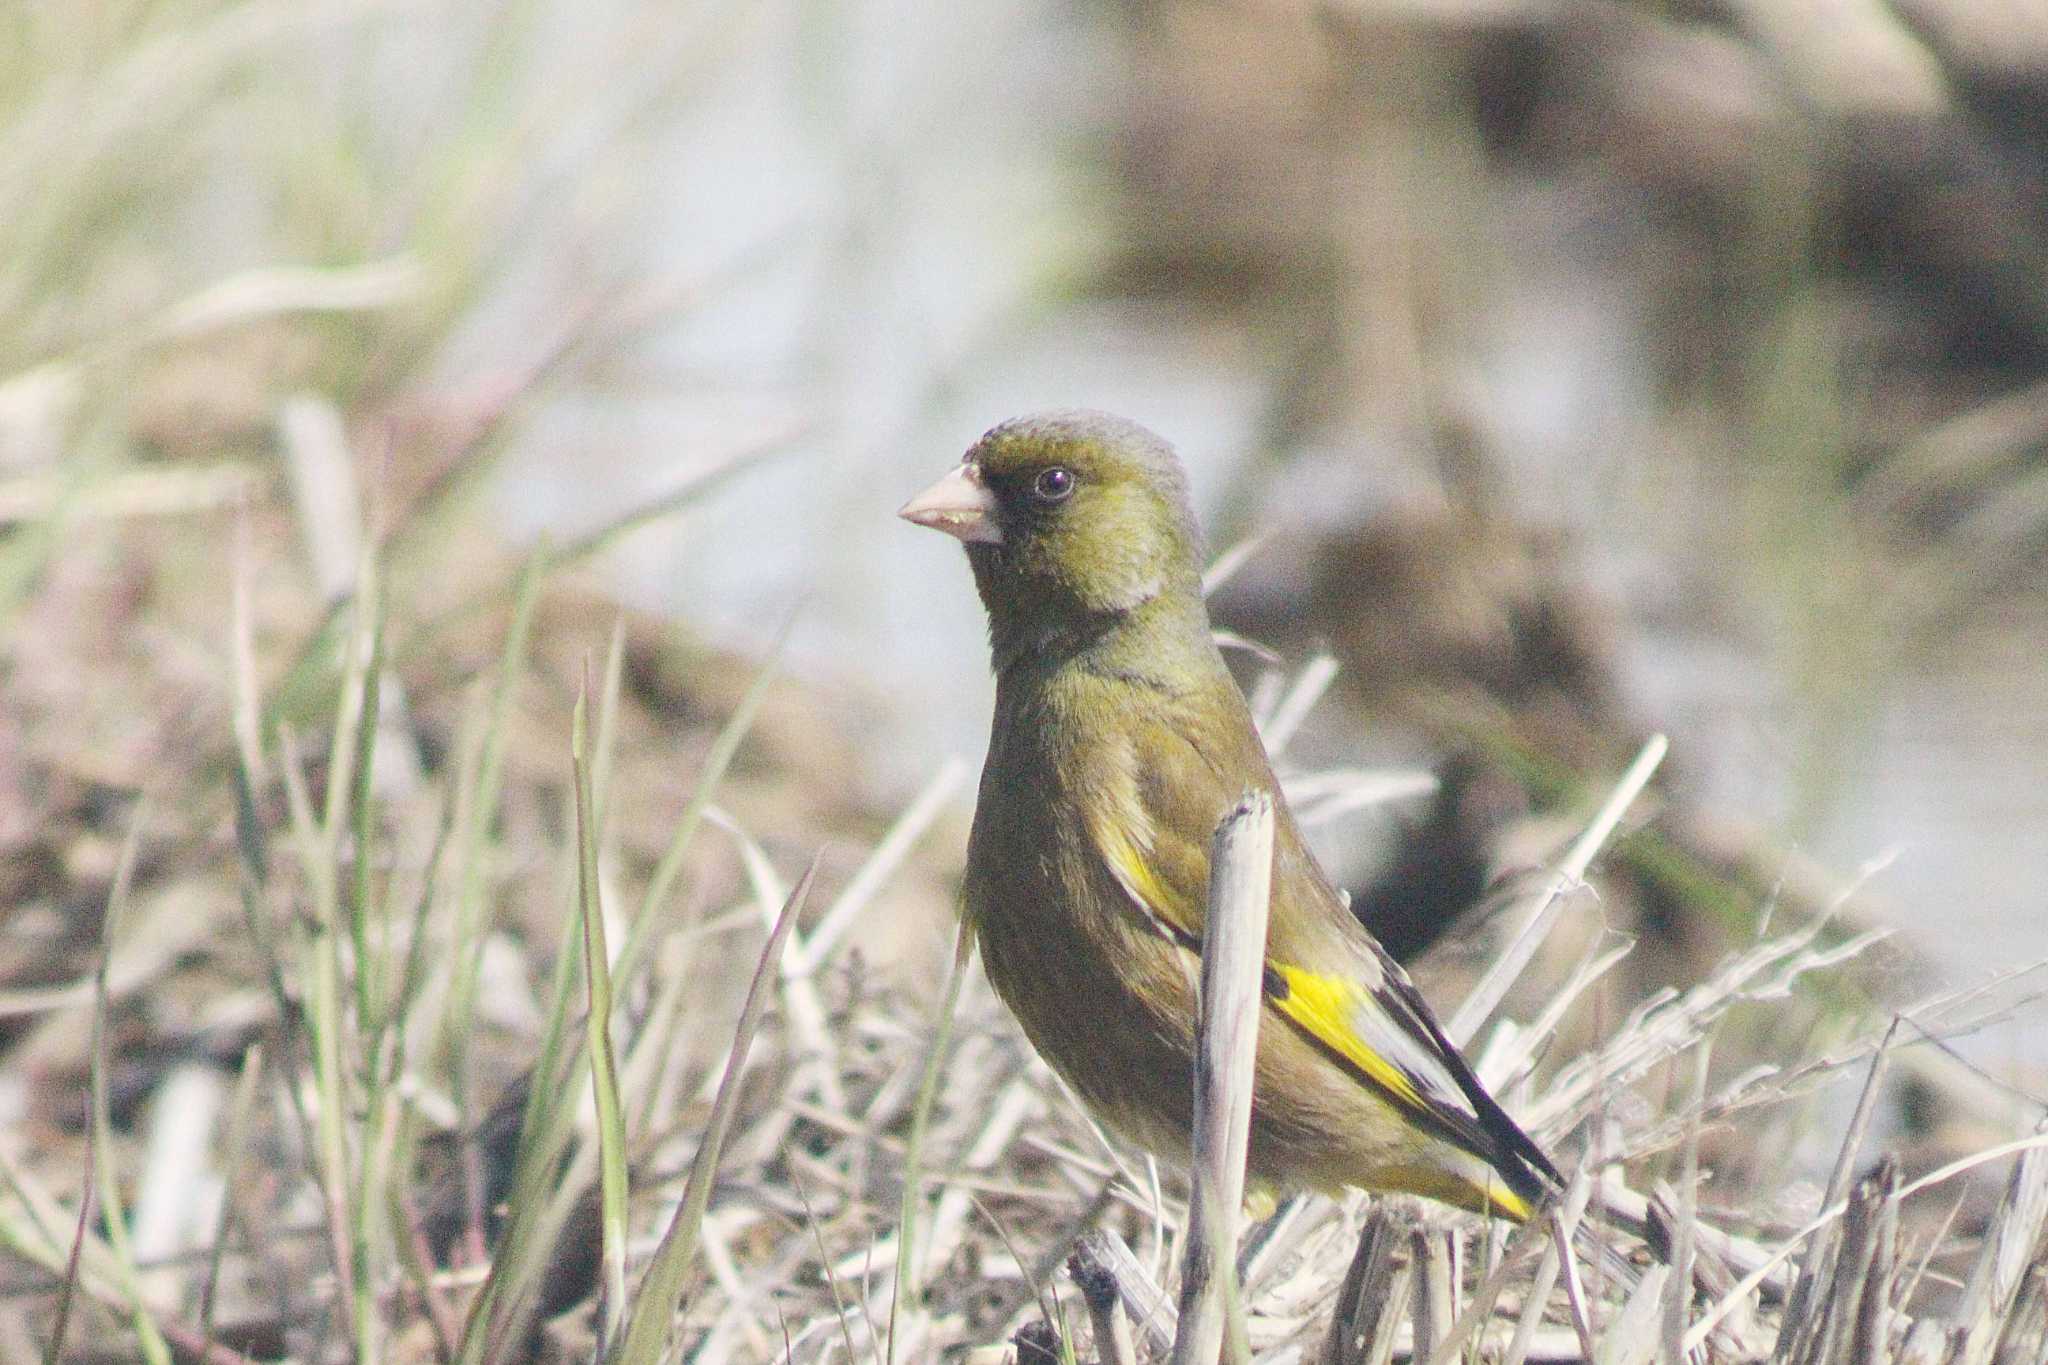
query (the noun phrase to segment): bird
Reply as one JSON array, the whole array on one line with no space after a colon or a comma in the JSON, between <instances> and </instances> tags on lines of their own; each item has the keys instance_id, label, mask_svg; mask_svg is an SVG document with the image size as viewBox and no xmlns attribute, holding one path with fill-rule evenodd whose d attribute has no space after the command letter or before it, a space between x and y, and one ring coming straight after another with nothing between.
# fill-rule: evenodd
<instances>
[{"instance_id":1,"label":"bird","mask_svg":"<svg viewBox=\"0 0 2048 1365\"><path fill-rule=\"evenodd\" d=\"M1275 805L1272 881L1246 1174L1252 1189L1273 1197L1302 1190L1400 1192L1516 1223L1532 1218L1563 1186L1557 1167L1484 1088L1404 971L1360 924L1312 853L1287 805L1245 700L1216 646L1201 588L1202 542L1182 464L1167 441L1135 422L1106 412L1071 410L1016 417L986 431L953 469L901 507L901 518L960 540L986 613L996 698L962 881L962 903L988 978L1038 1052L1105 1126L1164 1159L1185 1165L1190 1145L1198 983L1213 829L1246 793L1267 792Z\"/></svg>"}]
</instances>

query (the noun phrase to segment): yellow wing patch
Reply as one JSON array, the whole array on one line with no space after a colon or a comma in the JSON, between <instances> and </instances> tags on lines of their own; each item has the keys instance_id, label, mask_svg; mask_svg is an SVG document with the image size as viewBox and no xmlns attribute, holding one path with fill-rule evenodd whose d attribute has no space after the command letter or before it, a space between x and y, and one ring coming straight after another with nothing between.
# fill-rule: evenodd
<instances>
[{"instance_id":1,"label":"yellow wing patch","mask_svg":"<svg viewBox=\"0 0 2048 1365\"><path fill-rule=\"evenodd\" d=\"M1286 995L1272 997L1276 1008L1318 1040L1358 1067L1367 1077L1402 1102L1421 1111L1429 1107L1408 1076L1373 1049L1359 1035L1349 1020L1359 1007L1372 1008L1359 986L1350 980L1281 965L1274 969L1286 989Z\"/></svg>"},{"instance_id":2,"label":"yellow wing patch","mask_svg":"<svg viewBox=\"0 0 2048 1365\"><path fill-rule=\"evenodd\" d=\"M1149 864L1143 852L1119 824L1111 820L1090 821L1096 844L1123 890L1143 913L1169 938L1193 938L1193 928L1180 913L1172 894Z\"/></svg>"},{"instance_id":3,"label":"yellow wing patch","mask_svg":"<svg viewBox=\"0 0 2048 1365\"><path fill-rule=\"evenodd\" d=\"M1352 1063L1393 1098L1419 1111L1430 1108L1408 1076L1367 1044L1350 1022L1355 1011L1372 1005L1359 986L1348 979L1269 963L1269 969L1285 988L1284 996L1276 992L1268 996L1273 1006L1316 1039ZM1172 934L1192 939L1192 928L1175 913L1174 899L1130 838L1117 825L1096 829L1097 843L1121 885L1138 906Z\"/></svg>"}]
</instances>

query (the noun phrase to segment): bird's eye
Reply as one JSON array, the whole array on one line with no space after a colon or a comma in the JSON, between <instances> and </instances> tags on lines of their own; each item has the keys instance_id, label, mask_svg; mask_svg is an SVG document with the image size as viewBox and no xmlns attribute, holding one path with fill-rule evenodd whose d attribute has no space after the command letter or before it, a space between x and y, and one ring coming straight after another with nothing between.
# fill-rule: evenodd
<instances>
[{"instance_id":1,"label":"bird's eye","mask_svg":"<svg viewBox=\"0 0 2048 1365\"><path fill-rule=\"evenodd\" d=\"M1067 468L1055 466L1046 469L1039 473L1033 485L1034 495L1043 503L1055 503L1063 500L1072 493L1076 482L1074 474Z\"/></svg>"}]
</instances>

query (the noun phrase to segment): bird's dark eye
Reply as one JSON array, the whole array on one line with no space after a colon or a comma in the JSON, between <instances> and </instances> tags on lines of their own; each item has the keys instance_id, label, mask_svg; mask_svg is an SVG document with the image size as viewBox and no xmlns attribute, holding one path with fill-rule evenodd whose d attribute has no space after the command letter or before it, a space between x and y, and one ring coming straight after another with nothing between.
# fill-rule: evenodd
<instances>
[{"instance_id":1,"label":"bird's dark eye","mask_svg":"<svg viewBox=\"0 0 2048 1365\"><path fill-rule=\"evenodd\" d=\"M1076 484L1075 475L1067 468L1055 466L1041 471L1034 482L1033 489L1035 496L1043 503L1055 503L1063 500L1071 494Z\"/></svg>"}]
</instances>

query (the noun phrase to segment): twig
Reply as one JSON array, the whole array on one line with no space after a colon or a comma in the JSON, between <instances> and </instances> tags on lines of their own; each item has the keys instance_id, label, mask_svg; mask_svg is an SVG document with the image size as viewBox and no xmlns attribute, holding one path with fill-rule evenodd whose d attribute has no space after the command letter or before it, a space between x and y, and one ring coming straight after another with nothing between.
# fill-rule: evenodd
<instances>
[{"instance_id":1,"label":"twig","mask_svg":"<svg viewBox=\"0 0 2048 1365\"><path fill-rule=\"evenodd\" d=\"M1155 1282L1141 1261L1118 1234L1108 1228L1099 1228L1084 1239L1091 1256L1111 1279L1120 1298L1136 1329L1144 1335L1151 1354L1163 1353L1170 1349L1177 1332L1177 1313L1168 1296Z\"/></svg>"},{"instance_id":2,"label":"twig","mask_svg":"<svg viewBox=\"0 0 2048 1365\"><path fill-rule=\"evenodd\" d=\"M1236 1220L1242 1203L1271 881L1274 799L1264 792L1245 796L1219 826L1213 841L1208 915L1204 937L1195 1073L1191 1204L1182 1273L1181 1320L1172 1358L1174 1365L1213 1365L1229 1339L1232 1360L1249 1361L1235 1277Z\"/></svg>"},{"instance_id":3,"label":"twig","mask_svg":"<svg viewBox=\"0 0 2048 1365\"><path fill-rule=\"evenodd\" d=\"M1992 1360L2002 1325L2018 1293L2034 1249L2048 1223L2048 1152L2036 1145L2015 1166L2009 1178L1998 1217L1981 1250L1956 1316L1964 1335L1964 1343L1952 1358L1958 1365L1981 1365Z\"/></svg>"},{"instance_id":4,"label":"twig","mask_svg":"<svg viewBox=\"0 0 2048 1365\"><path fill-rule=\"evenodd\" d=\"M1524 1309L1501 1365L1521 1365L1532 1353L1546 1306L1563 1264L1569 1259L1569 1238L1547 1240L1525 1302ZM1582 1216L1592 1191L1592 1177L1589 1170L1581 1168L1568 1185L1559 1207L1559 1221L1567 1228L1575 1227Z\"/></svg>"},{"instance_id":5,"label":"twig","mask_svg":"<svg viewBox=\"0 0 2048 1365\"><path fill-rule=\"evenodd\" d=\"M1492 1271L1456 1317L1426 1359L1426 1365L1454 1365L1470 1340L1482 1330L1492 1317L1494 1305L1509 1283L1548 1243L1541 1222L1532 1222L1519 1230ZM1416 1355L1420 1355L1421 1343L1417 1337Z\"/></svg>"},{"instance_id":6,"label":"twig","mask_svg":"<svg viewBox=\"0 0 2048 1365\"><path fill-rule=\"evenodd\" d=\"M1647 783L1669 748L1667 739L1659 733L1650 738L1558 868L1547 889L1522 922L1505 953L1493 962L1446 1024L1445 1033L1456 1045L1465 1046L1525 969L1563 905L1566 892L1580 885L1593 857Z\"/></svg>"},{"instance_id":7,"label":"twig","mask_svg":"<svg viewBox=\"0 0 2048 1365\"><path fill-rule=\"evenodd\" d=\"M1572 1249L1572 1234L1577 1222L1576 1218L1566 1219L1564 1210L1555 1210L1551 1216L1552 1239L1565 1286L1572 1325L1579 1338L1584 1357L1588 1362L1596 1359L1594 1331L1582 1281Z\"/></svg>"},{"instance_id":8,"label":"twig","mask_svg":"<svg viewBox=\"0 0 2048 1365\"><path fill-rule=\"evenodd\" d=\"M1682 1149L1678 1193L1670 1262L1675 1289L1665 1307L1662 1331L1667 1365L1684 1365L1683 1335L1692 1301L1692 1283L1698 1204L1698 1152L1700 1119L1711 1061L1713 1037L1704 1036L1695 1051L1689 1106L1692 1112Z\"/></svg>"},{"instance_id":9,"label":"twig","mask_svg":"<svg viewBox=\"0 0 2048 1365\"><path fill-rule=\"evenodd\" d=\"M1092 1322L1095 1348L1099 1365L1135 1365L1136 1354L1129 1316L1125 1313L1115 1271L1099 1250L1103 1242L1099 1235L1092 1234L1081 1238L1068 1260L1069 1271L1081 1293Z\"/></svg>"},{"instance_id":10,"label":"twig","mask_svg":"<svg viewBox=\"0 0 2048 1365\"><path fill-rule=\"evenodd\" d=\"M1411 1227L1409 1235L1414 1276L1412 1290L1413 1342L1411 1352L1416 1358L1433 1355L1447 1335L1454 1316L1455 1279L1444 1234L1417 1223Z\"/></svg>"},{"instance_id":11,"label":"twig","mask_svg":"<svg viewBox=\"0 0 2048 1365\"><path fill-rule=\"evenodd\" d=\"M1213 560L1203 574L1201 584L1203 595L1209 595L1235 575L1251 557L1264 547L1268 536L1262 533L1254 533L1228 547Z\"/></svg>"},{"instance_id":12,"label":"twig","mask_svg":"<svg viewBox=\"0 0 2048 1365\"><path fill-rule=\"evenodd\" d=\"M1399 1306L1406 1298L1412 1270L1409 1261L1398 1254L1405 1238L1405 1200L1384 1199L1377 1201L1359 1237L1358 1244L1338 1291L1330 1323L1319 1357L1320 1365L1369 1365L1387 1360L1393 1351Z\"/></svg>"},{"instance_id":13,"label":"twig","mask_svg":"<svg viewBox=\"0 0 2048 1365\"><path fill-rule=\"evenodd\" d=\"M1641 1365L1656 1353L1662 1316L1662 1297L1671 1280L1671 1267L1659 1264L1647 1269L1617 1318L1611 1322L1598 1354L1587 1357L1600 1365Z\"/></svg>"},{"instance_id":14,"label":"twig","mask_svg":"<svg viewBox=\"0 0 2048 1365\"><path fill-rule=\"evenodd\" d=\"M1305 719L1337 676L1339 666L1333 657L1320 653L1305 665L1293 686L1284 693L1259 730L1269 753L1276 757L1283 753Z\"/></svg>"}]
</instances>

